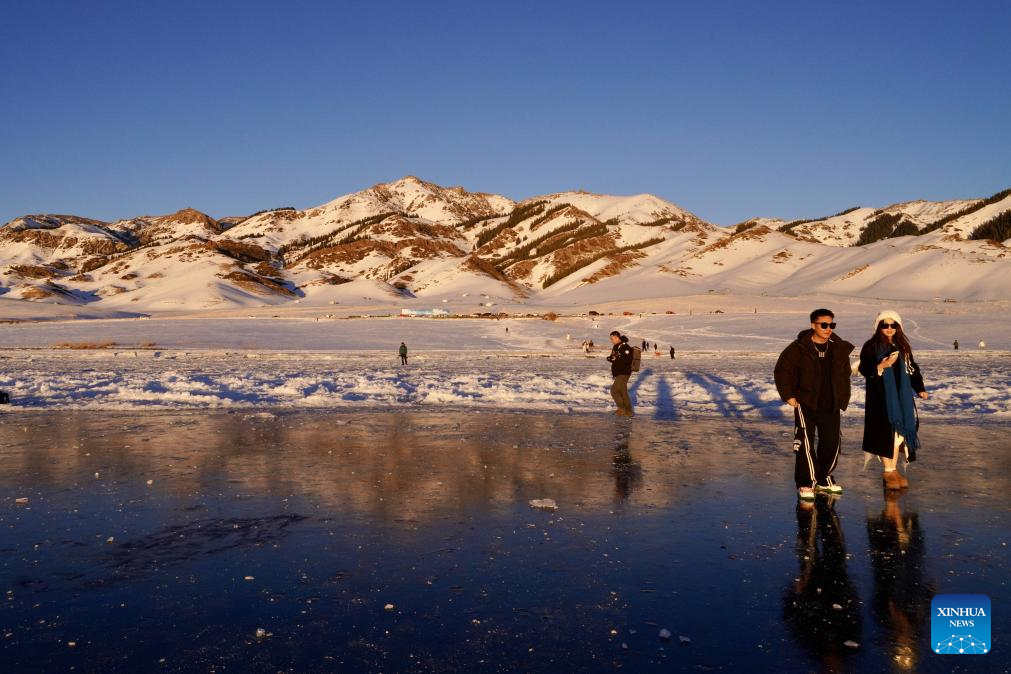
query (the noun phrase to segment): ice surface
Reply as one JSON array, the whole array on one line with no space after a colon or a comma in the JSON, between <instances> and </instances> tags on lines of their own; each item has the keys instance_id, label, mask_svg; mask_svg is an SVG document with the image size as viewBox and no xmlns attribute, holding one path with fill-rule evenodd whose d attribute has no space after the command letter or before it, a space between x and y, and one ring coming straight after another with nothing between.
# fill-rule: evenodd
<instances>
[{"instance_id":1,"label":"ice surface","mask_svg":"<svg viewBox=\"0 0 1011 674\"><path fill-rule=\"evenodd\" d=\"M852 419L844 424L844 451L835 474L845 494L797 505L787 424L759 419L625 420L609 416L428 411L231 413L194 412L23 411L0 420L0 527L4 532L0 568L0 659L6 671L362 671L569 671L880 672L884 671L951 672L950 660L930 652L929 602L936 593L981 593L1001 607L1008 604L1007 424L932 420L921 428L922 449L904 494L883 494L878 466L863 467ZM658 640L660 628L691 638L690 646ZM532 511L531 499L554 499L557 511ZM1007 621L994 621L994 642L1007 642ZM984 664L1005 662L996 651Z\"/></svg>"}]
</instances>

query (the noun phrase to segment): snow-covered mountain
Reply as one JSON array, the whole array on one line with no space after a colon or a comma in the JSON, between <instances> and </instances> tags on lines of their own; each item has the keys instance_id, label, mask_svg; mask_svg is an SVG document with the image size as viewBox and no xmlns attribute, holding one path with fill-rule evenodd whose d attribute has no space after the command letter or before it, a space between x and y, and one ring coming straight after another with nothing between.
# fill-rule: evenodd
<instances>
[{"instance_id":1,"label":"snow-covered mountain","mask_svg":"<svg viewBox=\"0 0 1011 674\"><path fill-rule=\"evenodd\" d=\"M736 292L796 295L819 293L903 299L1011 299L1011 262L1005 242L970 237L980 233L1007 239L1011 190L989 198L940 202L912 201L879 208L854 208L830 217L804 221L755 218L731 228L718 227L654 195L610 196L577 191L548 194L517 202L502 196L444 187L410 176L374 186L304 211L287 206L244 217L213 218L190 207L165 216L142 216L111 223L68 215L27 215L0 226L0 291L10 298L99 305L114 310L148 312L303 302L314 306L337 303L424 304L479 295L516 302L573 303L714 292Z\"/></svg>"},{"instance_id":2,"label":"snow-covered mountain","mask_svg":"<svg viewBox=\"0 0 1011 674\"><path fill-rule=\"evenodd\" d=\"M738 225L739 230L760 224L764 224L802 239L837 246L865 245L884 238L923 234L940 229L950 236L961 239L970 239L978 227L1011 209L1011 190L1006 190L986 199L955 200L939 202L921 200L899 203L882 208L854 207L828 217L808 220L785 221L757 218Z\"/></svg>"}]
</instances>

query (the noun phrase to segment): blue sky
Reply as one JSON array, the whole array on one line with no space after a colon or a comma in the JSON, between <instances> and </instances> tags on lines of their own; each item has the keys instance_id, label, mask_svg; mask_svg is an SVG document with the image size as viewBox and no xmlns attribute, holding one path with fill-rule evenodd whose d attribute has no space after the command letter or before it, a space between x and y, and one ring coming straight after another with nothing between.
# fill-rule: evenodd
<instances>
[{"instance_id":1,"label":"blue sky","mask_svg":"<svg viewBox=\"0 0 1011 674\"><path fill-rule=\"evenodd\" d=\"M1011 60L1007 45L1011 2L654 2L227 2L7 2L0 29L0 223L27 212L71 213L105 219L172 212L188 205L218 217L282 206L306 207L405 175L519 198L576 188L612 194L654 193L717 223L728 224L758 215L792 218L824 216L854 205L881 206L918 197L935 200L987 196L1011 185Z\"/></svg>"}]
</instances>

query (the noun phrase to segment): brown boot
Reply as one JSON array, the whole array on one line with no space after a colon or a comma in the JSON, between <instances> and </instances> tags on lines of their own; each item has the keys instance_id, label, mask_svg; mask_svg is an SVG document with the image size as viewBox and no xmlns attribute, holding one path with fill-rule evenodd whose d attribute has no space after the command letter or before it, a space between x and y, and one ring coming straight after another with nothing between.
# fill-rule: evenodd
<instances>
[{"instance_id":1,"label":"brown boot","mask_svg":"<svg viewBox=\"0 0 1011 674\"><path fill-rule=\"evenodd\" d=\"M882 473L883 482L886 490L898 490L902 488L900 481L901 476L895 471L886 471Z\"/></svg>"},{"instance_id":2,"label":"brown boot","mask_svg":"<svg viewBox=\"0 0 1011 674\"><path fill-rule=\"evenodd\" d=\"M897 471L895 471L896 476L898 477L898 481L899 487L903 489L908 488L909 482L907 478Z\"/></svg>"}]
</instances>

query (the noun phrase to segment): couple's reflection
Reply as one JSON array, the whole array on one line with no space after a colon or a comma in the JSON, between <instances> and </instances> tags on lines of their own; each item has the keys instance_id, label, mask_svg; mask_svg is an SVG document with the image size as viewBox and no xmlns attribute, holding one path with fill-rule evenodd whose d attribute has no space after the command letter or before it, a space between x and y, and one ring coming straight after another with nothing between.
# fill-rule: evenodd
<instances>
[{"instance_id":1,"label":"couple's reflection","mask_svg":"<svg viewBox=\"0 0 1011 674\"><path fill-rule=\"evenodd\" d=\"M844 645L846 641L861 643L861 619L860 600L848 574L844 537L835 508L836 497L819 495L815 503L798 503L796 512L798 532L796 546L799 574L784 592L783 616L795 640L820 664L823 671L836 672L850 669L846 658L855 652ZM895 492L885 492L885 501L879 514L867 514L866 522L873 579L872 615L883 636L892 670L916 672L923 646L930 600L934 593L924 581L924 538L916 512L903 504L901 496ZM865 639L879 641L879 636L867 634Z\"/></svg>"},{"instance_id":2,"label":"couple's reflection","mask_svg":"<svg viewBox=\"0 0 1011 674\"><path fill-rule=\"evenodd\" d=\"M902 671L916 671L926 635L926 618L930 613L929 603L934 592L924 581L925 542L916 511L904 504L899 492L885 491L885 500L880 514L867 516L867 528L874 578L874 591L872 610L876 622L883 627L888 639L889 657L894 669Z\"/></svg>"},{"instance_id":3,"label":"couple's reflection","mask_svg":"<svg viewBox=\"0 0 1011 674\"><path fill-rule=\"evenodd\" d=\"M633 460L629 447L631 428L630 424L621 424L616 433L612 466L612 473L614 480L614 500L619 503L626 501L640 485L642 480L642 470L641 465Z\"/></svg>"},{"instance_id":4,"label":"couple's reflection","mask_svg":"<svg viewBox=\"0 0 1011 674\"><path fill-rule=\"evenodd\" d=\"M798 502L796 513L798 531L796 545L799 573L783 594L783 617L796 642L821 664L823 671L846 671L846 658L854 652L844 644L848 641L859 643L861 634L861 618L859 597L847 573L847 561L843 535L839 520L834 508L836 497L819 495L815 503Z\"/></svg>"}]
</instances>

